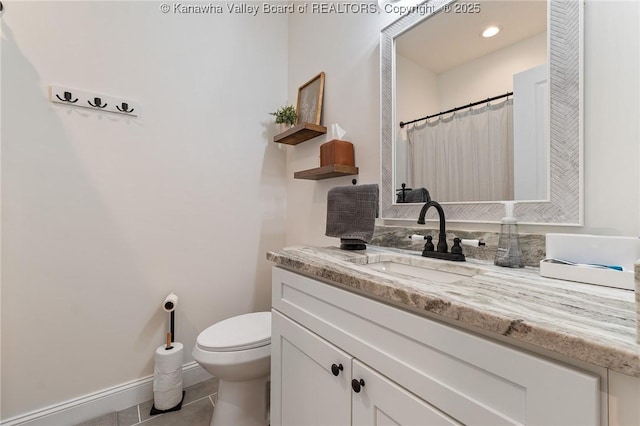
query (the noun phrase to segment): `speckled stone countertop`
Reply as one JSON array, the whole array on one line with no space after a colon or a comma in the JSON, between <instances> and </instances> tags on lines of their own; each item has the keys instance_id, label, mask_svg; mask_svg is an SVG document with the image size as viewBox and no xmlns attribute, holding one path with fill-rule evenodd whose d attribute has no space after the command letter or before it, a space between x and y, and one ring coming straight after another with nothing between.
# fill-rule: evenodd
<instances>
[{"instance_id":1,"label":"speckled stone countertop","mask_svg":"<svg viewBox=\"0 0 640 426\"><path fill-rule=\"evenodd\" d=\"M352 289L378 299L459 322L461 326L475 327L570 357L640 378L640 344L636 343L636 308L634 291L623 290L540 277L537 268L510 269L497 267L487 262L471 259L466 262L454 262L423 258L415 251L370 246L364 251L345 251L335 248L318 248L301 246L268 252L267 259L287 269ZM447 283L371 269L365 265L388 260L426 267L446 272L461 274L458 281Z\"/></svg>"}]
</instances>

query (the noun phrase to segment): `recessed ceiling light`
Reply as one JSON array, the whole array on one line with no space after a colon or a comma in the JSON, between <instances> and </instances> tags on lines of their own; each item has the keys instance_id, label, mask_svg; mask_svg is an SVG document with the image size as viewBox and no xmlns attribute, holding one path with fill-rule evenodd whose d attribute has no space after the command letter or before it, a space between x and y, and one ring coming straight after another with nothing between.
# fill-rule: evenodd
<instances>
[{"instance_id":1,"label":"recessed ceiling light","mask_svg":"<svg viewBox=\"0 0 640 426\"><path fill-rule=\"evenodd\" d=\"M485 29L481 32L482 37L487 38L493 37L499 33L501 29L499 26L490 26Z\"/></svg>"}]
</instances>

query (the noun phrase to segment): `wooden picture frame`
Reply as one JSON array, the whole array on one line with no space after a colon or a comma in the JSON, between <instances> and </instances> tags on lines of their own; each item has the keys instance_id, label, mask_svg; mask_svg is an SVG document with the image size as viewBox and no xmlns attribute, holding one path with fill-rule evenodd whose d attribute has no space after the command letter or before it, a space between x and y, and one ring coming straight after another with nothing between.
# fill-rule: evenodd
<instances>
[{"instance_id":1,"label":"wooden picture frame","mask_svg":"<svg viewBox=\"0 0 640 426\"><path fill-rule=\"evenodd\" d=\"M297 105L296 109L297 113L297 124L306 123L311 123L320 126L322 107L325 73L323 72L314 77L299 88L298 92Z\"/></svg>"}]
</instances>

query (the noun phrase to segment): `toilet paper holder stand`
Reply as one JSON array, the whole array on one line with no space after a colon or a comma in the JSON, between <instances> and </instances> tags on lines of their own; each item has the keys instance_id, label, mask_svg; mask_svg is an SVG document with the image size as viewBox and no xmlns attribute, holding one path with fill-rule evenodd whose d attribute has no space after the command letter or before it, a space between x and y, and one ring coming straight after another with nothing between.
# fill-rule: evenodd
<instances>
[{"instance_id":1,"label":"toilet paper holder stand","mask_svg":"<svg viewBox=\"0 0 640 426\"><path fill-rule=\"evenodd\" d=\"M174 293L170 293L165 299L163 304L163 308L165 311L170 313L170 335L171 336L167 335L166 349L168 350L173 347L171 343L175 342L175 311L178 301L178 297Z\"/></svg>"},{"instance_id":2,"label":"toilet paper holder stand","mask_svg":"<svg viewBox=\"0 0 640 426\"><path fill-rule=\"evenodd\" d=\"M170 331L167 335L165 350L169 350L173 349L172 343L175 342L175 310L178 302L178 298L173 292L166 297L162 306L165 311L170 313ZM182 398L176 406L165 410L158 409L155 405L155 400L151 408L150 413L151 416L180 410L184 401L185 391L182 391Z\"/></svg>"}]
</instances>

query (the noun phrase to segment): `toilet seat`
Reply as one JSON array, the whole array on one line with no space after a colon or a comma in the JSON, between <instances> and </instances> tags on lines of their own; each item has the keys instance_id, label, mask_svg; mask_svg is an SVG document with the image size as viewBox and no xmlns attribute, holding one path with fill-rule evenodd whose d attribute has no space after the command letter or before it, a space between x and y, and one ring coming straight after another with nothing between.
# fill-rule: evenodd
<instances>
[{"instance_id":1,"label":"toilet seat","mask_svg":"<svg viewBox=\"0 0 640 426\"><path fill-rule=\"evenodd\" d=\"M197 338L197 346L204 351L221 352L226 352L246 350L262 347L270 344L271 334L271 312L257 312L233 317L214 324L203 331Z\"/></svg>"}]
</instances>

